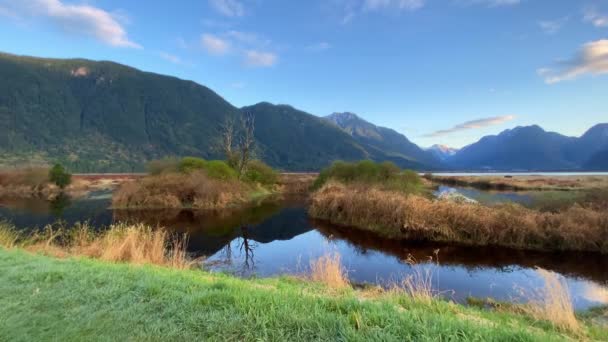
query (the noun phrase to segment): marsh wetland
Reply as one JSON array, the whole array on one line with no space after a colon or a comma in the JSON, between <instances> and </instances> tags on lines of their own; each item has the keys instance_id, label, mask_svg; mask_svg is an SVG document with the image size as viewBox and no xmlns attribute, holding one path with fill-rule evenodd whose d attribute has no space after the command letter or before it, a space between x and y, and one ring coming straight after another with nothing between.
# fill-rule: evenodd
<instances>
[{"instance_id":1,"label":"marsh wetland","mask_svg":"<svg viewBox=\"0 0 608 342\"><path fill-rule=\"evenodd\" d=\"M3 199L0 203L0 216L22 230L31 230L49 225L69 227L78 222L88 222L91 226L101 230L115 222L142 223L154 227L163 227L172 233L188 234L187 251L193 257L201 258L200 267L209 271L228 273L243 277L266 277L286 274L299 275L307 273L312 260L328 253L338 252L349 279L354 284L375 284L387 287L422 269L431 271L433 289L441 296L464 304L469 297L492 298L499 301L526 301L532 290L543 286L543 280L536 271L537 266L557 273L565 278L576 310L608 304L608 255L589 252L549 252L520 250L490 246L480 247L431 242L412 242L381 238L370 232L334 225L308 216L309 199L304 196L288 196L279 200L269 199L238 209L210 210L175 209L139 210L111 209L112 191L93 191L80 199L58 198L53 201L42 199ZM515 202L530 206L542 194L531 192L500 192L466 188L440 186L435 193L456 192L483 203Z\"/></svg>"}]
</instances>

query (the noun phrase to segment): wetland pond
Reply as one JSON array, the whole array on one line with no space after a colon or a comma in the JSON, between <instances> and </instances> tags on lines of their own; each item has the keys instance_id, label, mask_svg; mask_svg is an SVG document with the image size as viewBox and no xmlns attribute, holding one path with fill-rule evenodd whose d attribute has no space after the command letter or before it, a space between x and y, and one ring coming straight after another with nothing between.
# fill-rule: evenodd
<instances>
[{"instance_id":1,"label":"wetland pond","mask_svg":"<svg viewBox=\"0 0 608 342\"><path fill-rule=\"evenodd\" d=\"M555 253L523 251L492 247L467 247L429 243L415 243L382 239L367 233L348 228L334 226L310 219L307 214L307 202L302 199L289 199L278 202L268 202L244 210L206 211L178 210L150 210L142 211L109 209L111 197L110 192L98 192L77 200L61 198L53 202L41 200L0 200L0 219L11 222L20 229L31 229L62 221L67 225L83 221L100 228L116 222L142 223L165 227L176 233L187 233L189 237L188 251L198 257L204 257L203 268L215 272L224 272L246 277L263 277L284 274L304 274L309 270L310 260L328 253L338 252L352 282L390 285L420 270L431 270L433 287L445 297L464 303L469 296L509 301L522 301L544 285L535 268L540 267L559 273L567 283L576 309L583 309L608 303L608 256L594 253ZM438 191L455 191L484 203L494 203L502 201L515 201L526 205L533 198L524 193L492 193L469 189L441 187ZM414 266L407 262L412 257L419 262Z\"/></svg>"}]
</instances>

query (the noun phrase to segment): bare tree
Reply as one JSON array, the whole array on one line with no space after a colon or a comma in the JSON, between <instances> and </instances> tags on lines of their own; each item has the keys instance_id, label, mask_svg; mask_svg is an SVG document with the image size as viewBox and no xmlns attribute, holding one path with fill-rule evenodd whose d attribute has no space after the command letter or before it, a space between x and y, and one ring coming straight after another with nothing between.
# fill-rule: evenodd
<instances>
[{"instance_id":1,"label":"bare tree","mask_svg":"<svg viewBox=\"0 0 608 342\"><path fill-rule=\"evenodd\" d=\"M240 177L246 172L249 162L255 158L255 139L254 132L255 128L254 117L251 113L243 113L240 118L240 127L236 127L234 117L228 116L221 128L220 144L220 149L224 155L228 164L235 169Z\"/></svg>"},{"instance_id":2,"label":"bare tree","mask_svg":"<svg viewBox=\"0 0 608 342\"><path fill-rule=\"evenodd\" d=\"M253 158L253 155L255 143L254 131L255 127L254 116L250 113L244 113L241 117L241 130L238 145L239 152L238 173L240 178L246 170L249 163Z\"/></svg>"},{"instance_id":3,"label":"bare tree","mask_svg":"<svg viewBox=\"0 0 608 342\"><path fill-rule=\"evenodd\" d=\"M228 116L225 121L221 128L221 149L224 154L225 158L229 165L236 169L238 165L237 164L239 159L235 154L233 145L236 137L235 126L235 121L232 116Z\"/></svg>"}]
</instances>

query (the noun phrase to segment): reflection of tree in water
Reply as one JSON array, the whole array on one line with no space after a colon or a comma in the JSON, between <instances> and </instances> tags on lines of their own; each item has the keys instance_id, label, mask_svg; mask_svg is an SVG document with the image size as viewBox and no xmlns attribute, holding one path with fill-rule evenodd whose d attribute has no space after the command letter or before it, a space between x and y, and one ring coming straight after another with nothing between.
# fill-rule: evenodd
<instances>
[{"instance_id":1,"label":"reflection of tree in water","mask_svg":"<svg viewBox=\"0 0 608 342\"><path fill-rule=\"evenodd\" d=\"M249 229L247 226L241 227L241 237L238 239L240 240L239 249L242 254L243 252L245 257L243 262L242 269L243 274L253 272L255 268L254 250L257 248L257 243L249 238Z\"/></svg>"},{"instance_id":2,"label":"reflection of tree in water","mask_svg":"<svg viewBox=\"0 0 608 342\"><path fill-rule=\"evenodd\" d=\"M62 192L56 197L50 201L49 206L49 210L51 214L57 218L58 218L62 217L64 212L66 208L70 206L72 202L70 197L64 193Z\"/></svg>"}]
</instances>

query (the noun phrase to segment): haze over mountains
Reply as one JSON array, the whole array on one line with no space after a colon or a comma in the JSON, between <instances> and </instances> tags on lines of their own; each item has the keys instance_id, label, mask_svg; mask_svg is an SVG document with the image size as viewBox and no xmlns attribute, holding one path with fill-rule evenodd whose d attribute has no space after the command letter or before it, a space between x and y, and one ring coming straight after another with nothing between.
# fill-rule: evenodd
<instances>
[{"instance_id":1,"label":"haze over mountains","mask_svg":"<svg viewBox=\"0 0 608 342\"><path fill-rule=\"evenodd\" d=\"M608 124L596 125L579 139L544 131L539 126L520 127L487 137L458 151L436 146L427 150L422 149L394 130L374 125L351 113L335 113L326 117L319 117L288 106L262 103L242 108L236 108L210 89L193 82L142 71L112 62L98 62L80 59L49 59L0 54L0 165L11 166L29 162L62 162L75 171L87 172L128 171L142 170L146 160L168 156L199 156L205 158L222 158L218 146L221 127L227 117L237 117L243 110L255 116L255 134L260 158L276 168L294 171L316 171L335 160L390 160L403 167L425 170L576 170L582 169L607 170Z\"/></svg>"}]
</instances>

